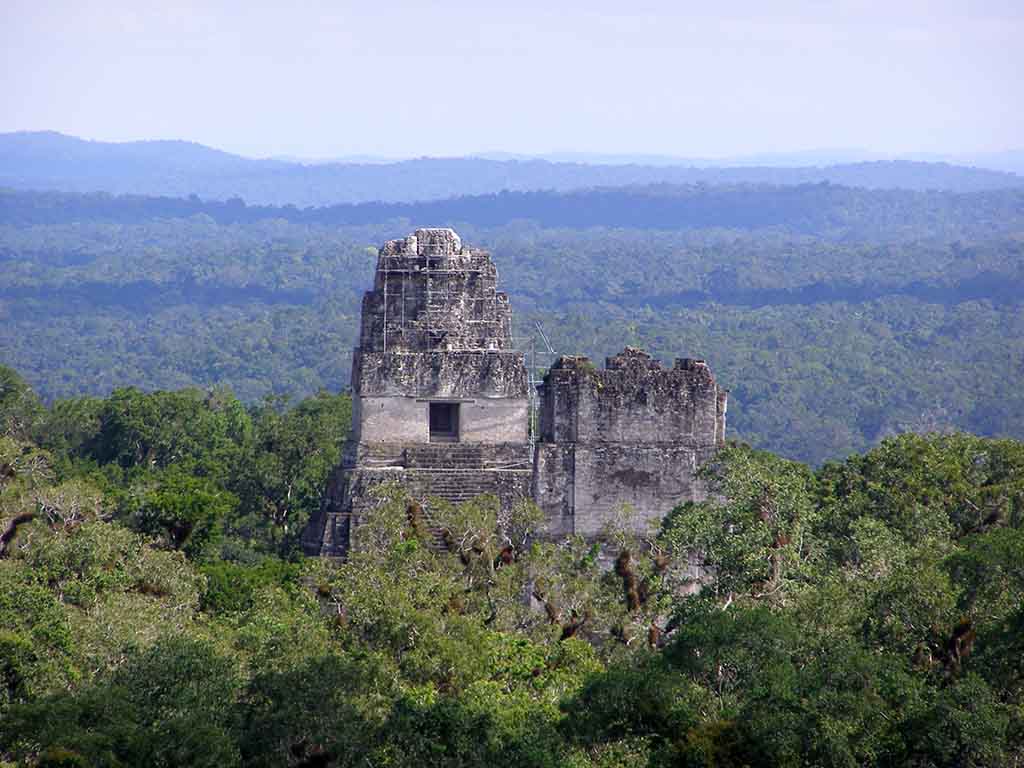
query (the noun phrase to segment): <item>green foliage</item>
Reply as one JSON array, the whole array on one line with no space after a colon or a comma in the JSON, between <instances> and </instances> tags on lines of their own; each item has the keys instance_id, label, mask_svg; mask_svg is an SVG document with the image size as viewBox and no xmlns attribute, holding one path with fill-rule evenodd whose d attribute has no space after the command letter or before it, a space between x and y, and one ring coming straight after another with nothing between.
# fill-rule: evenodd
<instances>
[{"instance_id":1,"label":"green foliage","mask_svg":"<svg viewBox=\"0 0 1024 768\"><path fill-rule=\"evenodd\" d=\"M83 396L56 401L45 413L36 431L37 440L43 446L61 455L65 455L69 458L79 458L87 456L92 447L91 442L100 431L102 414L105 404L102 398Z\"/></svg>"},{"instance_id":2,"label":"green foliage","mask_svg":"<svg viewBox=\"0 0 1024 768\"><path fill-rule=\"evenodd\" d=\"M25 703L74 677L70 660L74 646L70 627L58 601L47 588L27 582L14 568L0 566L0 718L12 704Z\"/></svg>"},{"instance_id":3,"label":"green foliage","mask_svg":"<svg viewBox=\"0 0 1024 768\"><path fill-rule=\"evenodd\" d=\"M231 494L220 489L206 477L196 477L175 469L158 474L155 487L144 492L135 502L131 511L131 525L139 531L158 537L168 547L185 552L191 559L209 558L222 539L225 518L237 507L238 499Z\"/></svg>"},{"instance_id":4,"label":"green foliage","mask_svg":"<svg viewBox=\"0 0 1024 768\"><path fill-rule=\"evenodd\" d=\"M248 409L226 389L146 393L127 387L104 399L83 397L59 401L35 414L29 438L0 437L0 491L12 513L19 504L27 510L39 500L48 516L78 514L85 496L106 497L105 514L115 510L138 530L162 537L168 547L185 550L191 557L208 558L219 547L233 560L255 563L265 554L295 556L300 531L322 501L328 475L337 463L350 424L351 402L348 396L322 393L289 407L286 398L272 398ZM46 499L34 499L30 489L55 477L74 478L95 490L89 491L74 486L48 491Z\"/></svg>"},{"instance_id":5,"label":"green foliage","mask_svg":"<svg viewBox=\"0 0 1024 768\"><path fill-rule=\"evenodd\" d=\"M730 432L757 447L813 464L865 451L883 438L904 431L965 430L987 436L1024 437L1024 393L1014 386L1024 354L1021 191L959 195L937 192L905 193L810 185L794 188L652 188L522 196L528 207L511 223L479 214L481 205L512 211L509 195L467 202L468 209L377 211L361 225L346 224L327 210L255 209L224 203L207 215L200 200L132 200L7 193L0 222L0 349L46 399L86 394L104 396L126 384L150 391L227 386L248 404L279 393L302 399L322 390L337 391L347 383L363 291L371 284L375 249L384 238L407 235L410 220L457 224L465 241L491 248L516 312L518 336L531 338L540 319L559 353L590 355L596 362L630 342L669 362L676 357L705 357L730 393ZM45 217L33 227L16 214L29 196ZM128 443L122 460L135 461Z\"/></svg>"},{"instance_id":6,"label":"green foliage","mask_svg":"<svg viewBox=\"0 0 1024 768\"><path fill-rule=\"evenodd\" d=\"M238 749L232 737L233 704L240 683L232 661L219 655L210 645L190 640L167 638L131 658L120 668L73 695L58 693L12 712L9 733L16 733L16 745L42 744L48 750L41 760L55 760L55 755L63 753L65 762L79 755L88 766L148 765L153 766L212 766L239 765Z\"/></svg>"},{"instance_id":7,"label":"green foliage","mask_svg":"<svg viewBox=\"0 0 1024 768\"><path fill-rule=\"evenodd\" d=\"M45 750L39 757L37 761L38 768L88 768L89 764L86 758L78 753L62 748L58 747Z\"/></svg>"},{"instance_id":8,"label":"green foliage","mask_svg":"<svg viewBox=\"0 0 1024 768\"><path fill-rule=\"evenodd\" d=\"M813 534L818 514L812 496L814 479L807 467L735 444L719 453L715 464L704 469L712 499L698 504L689 503L674 510L664 523L664 539L679 557L695 551L715 575L711 590L730 599L743 595L752 599L785 600L789 592L803 580L819 551Z\"/></svg>"},{"instance_id":9,"label":"green foliage","mask_svg":"<svg viewBox=\"0 0 1024 768\"><path fill-rule=\"evenodd\" d=\"M322 655L313 654L284 669L262 670L250 682L245 710L241 746L246 765L274 767L283 765L314 764L356 765L372 748L396 696L400 695L392 676L392 668L381 657L370 654L344 654L329 652Z\"/></svg>"},{"instance_id":10,"label":"green foliage","mask_svg":"<svg viewBox=\"0 0 1024 768\"><path fill-rule=\"evenodd\" d=\"M170 392L145 393L133 388L115 390L105 402L99 416L100 426L91 454L100 463L113 462L128 470L138 467L151 468L165 468L174 464L199 474L222 478L247 427L245 414L240 405L230 394L214 392L206 394L197 390Z\"/></svg>"},{"instance_id":11,"label":"green foliage","mask_svg":"<svg viewBox=\"0 0 1024 768\"><path fill-rule=\"evenodd\" d=\"M1000 701L998 696L982 678L969 674L948 687L937 692L927 708L907 726L913 765L953 765L973 768L990 767L1000 768L1019 764L1021 743L1011 741L1011 718L1016 716L1019 726L1020 714L1018 701L1015 714L1012 707Z\"/></svg>"},{"instance_id":12,"label":"green foliage","mask_svg":"<svg viewBox=\"0 0 1024 768\"><path fill-rule=\"evenodd\" d=\"M676 509L658 533L636 535L628 507L612 518L597 540L547 541L537 535L542 518L530 504L503 512L492 497L450 506L435 499L416 503L400 486L380 486L346 562L297 558L286 530L317 504L350 414L347 397L322 395L291 408L276 400L247 410L228 394L120 392L107 399L40 408L30 433L0 437L0 532L18 521L0 558L0 763L42 766L212 765L297 766L513 765L585 768L696 766L1019 766L1024 759L1024 545L1021 506L1022 444L958 434L900 437L818 470L740 445L729 445L708 468L709 501ZM698 562L714 569L696 584L683 577ZM133 439L147 446L138 455L127 449Z\"/></svg>"},{"instance_id":13,"label":"green foliage","mask_svg":"<svg viewBox=\"0 0 1024 768\"><path fill-rule=\"evenodd\" d=\"M143 542L129 531L119 527L111 527L99 521L79 526L69 532L51 531L40 526L37 536L23 556L24 561L31 569L33 580L56 589L62 602L89 608L106 592L131 590L135 585L129 563L142 554Z\"/></svg>"},{"instance_id":14,"label":"green foliage","mask_svg":"<svg viewBox=\"0 0 1024 768\"><path fill-rule=\"evenodd\" d=\"M0 364L0 437L23 439L29 438L42 411L42 408L37 396L28 384L15 370Z\"/></svg>"},{"instance_id":15,"label":"green foliage","mask_svg":"<svg viewBox=\"0 0 1024 768\"><path fill-rule=\"evenodd\" d=\"M863 456L851 457L845 464L828 464L823 471L825 501L835 498L836 525L867 515L884 522L909 542L935 536L956 538L1003 524L1018 527L1024 522L1024 477L1019 473L1024 460L1021 442L1007 440L986 440L965 434L937 435L908 434L886 440Z\"/></svg>"},{"instance_id":16,"label":"green foliage","mask_svg":"<svg viewBox=\"0 0 1024 768\"><path fill-rule=\"evenodd\" d=\"M329 473L339 464L342 443L349 430L351 422L351 399L347 396L321 392L286 410L286 398L270 398L251 410L253 437L249 451L234 477L232 485L241 498L244 512L232 520L233 528L250 535L258 529L278 553L287 555L298 550L298 538L309 519L321 507Z\"/></svg>"},{"instance_id":17,"label":"green foliage","mask_svg":"<svg viewBox=\"0 0 1024 768\"><path fill-rule=\"evenodd\" d=\"M653 659L634 667L618 667L590 680L577 697L565 703L566 719L562 727L571 738L588 745L604 742L617 742L638 737L659 742L673 734L685 733L698 724L702 692L687 679L675 673L660 659Z\"/></svg>"},{"instance_id":18,"label":"green foliage","mask_svg":"<svg viewBox=\"0 0 1024 768\"><path fill-rule=\"evenodd\" d=\"M207 564L201 567L201 571L206 578L207 584L201 600L201 609L214 615L241 612L252 609L260 591L271 586L298 589L301 565L268 558L255 565L249 565L220 561Z\"/></svg>"}]
</instances>

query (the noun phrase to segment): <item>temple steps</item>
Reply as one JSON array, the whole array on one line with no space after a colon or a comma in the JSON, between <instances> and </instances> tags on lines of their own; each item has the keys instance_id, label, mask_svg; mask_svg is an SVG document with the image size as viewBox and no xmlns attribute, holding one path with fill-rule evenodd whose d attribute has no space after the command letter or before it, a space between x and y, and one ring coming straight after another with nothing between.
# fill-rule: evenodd
<instances>
[{"instance_id":1,"label":"temple steps","mask_svg":"<svg viewBox=\"0 0 1024 768\"><path fill-rule=\"evenodd\" d=\"M431 498L441 499L450 504L455 505L471 501L481 496L502 493L501 486L511 483L527 487L533 469L501 470L476 469L472 470L428 469L397 470L402 482L422 504L422 514L429 536L426 545L432 552L449 552L445 543L444 528L434 516L430 502Z\"/></svg>"},{"instance_id":2,"label":"temple steps","mask_svg":"<svg viewBox=\"0 0 1024 768\"><path fill-rule=\"evenodd\" d=\"M445 542L444 528L435 521L428 510L424 508L422 512L426 528L429 534L429 538L426 544L427 548L436 553L450 552Z\"/></svg>"},{"instance_id":3,"label":"temple steps","mask_svg":"<svg viewBox=\"0 0 1024 768\"><path fill-rule=\"evenodd\" d=\"M358 451L346 457L346 465L351 467L360 466L373 469L398 468L425 470L461 470L528 469L532 467L532 450L528 444L500 444L483 446L454 443L436 443L401 446L360 446Z\"/></svg>"}]
</instances>

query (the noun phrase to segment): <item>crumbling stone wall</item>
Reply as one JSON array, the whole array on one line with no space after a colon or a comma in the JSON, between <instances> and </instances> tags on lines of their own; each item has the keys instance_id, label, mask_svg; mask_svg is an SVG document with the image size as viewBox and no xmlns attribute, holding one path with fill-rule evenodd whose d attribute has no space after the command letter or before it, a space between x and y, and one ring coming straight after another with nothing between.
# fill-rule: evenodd
<instances>
[{"instance_id":1,"label":"crumbling stone wall","mask_svg":"<svg viewBox=\"0 0 1024 768\"><path fill-rule=\"evenodd\" d=\"M533 497L546 514L549 534L596 536L615 512L627 504L633 508L641 526L656 524L681 501L703 499L707 495L696 471L724 442L727 392L719 387L705 362L680 358L670 370L640 350L628 349L606 360L605 370L599 370L585 357L562 357L551 369L540 388L540 438L535 451Z\"/></svg>"},{"instance_id":2,"label":"crumbling stone wall","mask_svg":"<svg viewBox=\"0 0 1024 768\"><path fill-rule=\"evenodd\" d=\"M532 457L528 440L527 376L523 354L512 349L510 308L507 295L497 290L497 271L487 251L466 248L451 229L420 229L405 239L389 241L379 251L373 289L363 296L360 343L354 351L352 372L353 428L341 462L330 480L326 503L302 535L306 553L340 556L357 543L359 522L370 512L369 488L390 480L398 481L423 501L434 495L455 503L487 492L498 496L506 506L530 496ZM457 442L432 444L429 423L430 404L458 405Z\"/></svg>"},{"instance_id":3,"label":"crumbling stone wall","mask_svg":"<svg viewBox=\"0 0 1024 768\"><path fill-rule=\"evenodd\" d=\"M507 294L497 290L497 270L487 251L463 247L460 237L451 229L418 229L406 239L388 241L380 250L373 288L363 298L360 350L367 352L422 352L428 350L505 350L511 348L511 312Z\"/></svg>"}]
</instances>

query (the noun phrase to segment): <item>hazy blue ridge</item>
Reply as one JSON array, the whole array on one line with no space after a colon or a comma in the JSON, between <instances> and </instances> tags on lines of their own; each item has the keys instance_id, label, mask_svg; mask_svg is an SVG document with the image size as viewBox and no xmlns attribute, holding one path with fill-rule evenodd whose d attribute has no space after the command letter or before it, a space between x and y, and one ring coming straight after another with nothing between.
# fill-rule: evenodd
<instances>
[{"instance_id":1,"label":"hazy blue ridge","mask_svg":"<svg viewBox=\"0 0 1024 768\"><path fill-rule=\"evenodd\" d=\"M1024 187L1024 177L1017 174L944 163L903 160L878 160L821 165L813 153L801 164L799 156L738 158L734 166L714 166L711 161L672 163L656 156L594 157L608 162L587 162L587 154L572 163L525 157L422 158L395 162L302 163L275 159L250 159L184 141L150 141L115 143L87 141L53 132L0 133L0 185L15 188L186 197L193 194L214 201L238 197L252 204L312 206L367 202L408 202L511 191L556 190L665 183L725 185L742 184L796 185L821 182L872 189L948 190L962 192ZM785 159L794 163L790 168L778 165ZM576 157L567 154L549 156L554 159Z\"/></svg>"}]
</instances>

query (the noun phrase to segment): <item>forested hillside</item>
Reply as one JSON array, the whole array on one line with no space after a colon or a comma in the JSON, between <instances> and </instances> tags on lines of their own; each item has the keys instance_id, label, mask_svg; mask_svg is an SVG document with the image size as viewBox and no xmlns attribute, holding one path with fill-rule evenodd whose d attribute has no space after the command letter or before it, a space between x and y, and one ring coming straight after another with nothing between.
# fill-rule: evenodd
<instances>
[{"instance_id":1,"label":"forested hillside","mask_svg":"<svg viewBox=\"0 0 1024 768\"><path fill-rule=\"evenodd\" d=\"M832 240L884 241L914 239L942 240L986 237L1019 231L1024 215L1024 190L1006 190L969 194L889 190L873 191L822 184L792 186L678 186L666 185L597 188L564 192L512 192L419 203L371 203L300 209L290 206L249 206L239 199L209 203L194 197L186 199L0 191L0 221L16 225L70 223L90 219L129 224L160 218L181 218L204 214L220 224L243 224L278 218L292 223L331 226L374 226L407 219L419 227L425 222L450 222L486 227L502 226L526 220L541 226L579 228L604 227L673 230L717 229L760 230L780 228L790 234L813 234Z\"/></svg>"},{"instance_id":2,"label":"forested hillside","mask_svg":"<svg viewBox=\"0 0 1024 768\"><path fill-rule=\"evenodd\" d=\"M104 395L120 385L160 388L227 386L247 403L276 392L299 397L346 387L362 292L370 285L377 245L422 225L455 225L466 242L492 249L504 286L511 294L521 345L533 349L535 320L542 321L558 353L589 353L597 362L628 344L644 346L660 357L704 356L731 391L729 433L790 457L817 462L867 448L886 435L910 429L964 429L983 435L1024 437L1024 394L1017 385L1024 362L1024 192L1008 191L968 194L870 191L811 184L804 187L654 188L514 194L403 206L358 206L302 210L180 200L4 191L0 198L0 360L19 369L46 398L86 393ZM601 219L620 226L592 226Z\"/></svg>"},{"instance_id":3,"label":"forested hillside","mask_svg":"<svg viewBox=\"0 0 1024 768\"><path fill-rule=\"evenodd\" d=\"M525 159L503 161L479 158L427 158L385 163L327 163L306 165L293 162L247 159L192 143L176 141L110 143L87 141L55 133L0 133L0 185L25 189L125 193L225 200L238 197L255 204L314 206L374 201L407 202L496 193L501 191L564 190L600 186L646 185L654 183L731 185L740 183L790 185L826 182L848 186L881 189L975 191L1024 187L1024 178L1017 174L931 162L881 161L812 167L699 167L672 165L596 164Z\"/></svg>"},{"instance_id":4,"label":"forested hillside","mask_svg":"<svg viewBox=\"0 0 1024 768\"><path fill-rule=\"evenodd\" d=\"M632 535L628 509L602 532L600 544L616 558L613 571L599 566L595 542L536 538L537 510L520 506L499 526L494 498L432 508L433 520L450 531L449 546L438 550L400 487L382 487L360 549L341 564L297 557L296 534L317 504L349 424L349 398L322 394L290 405L275 399L246 407L225 390L146 392L121 387L105 398L72 398L44 407L15 372L0 366L0 764L67 768L135 766L496 766L602 768L866 766L1013 768L1024 762L1024 572L1024 443L958 434L890 438L867 453L816 470L734 443L707 472L720 500L677 508L658 530ZM717 576L702 592L687 596L686 564L697 550Z\"/></svg>"}]
</instances>

